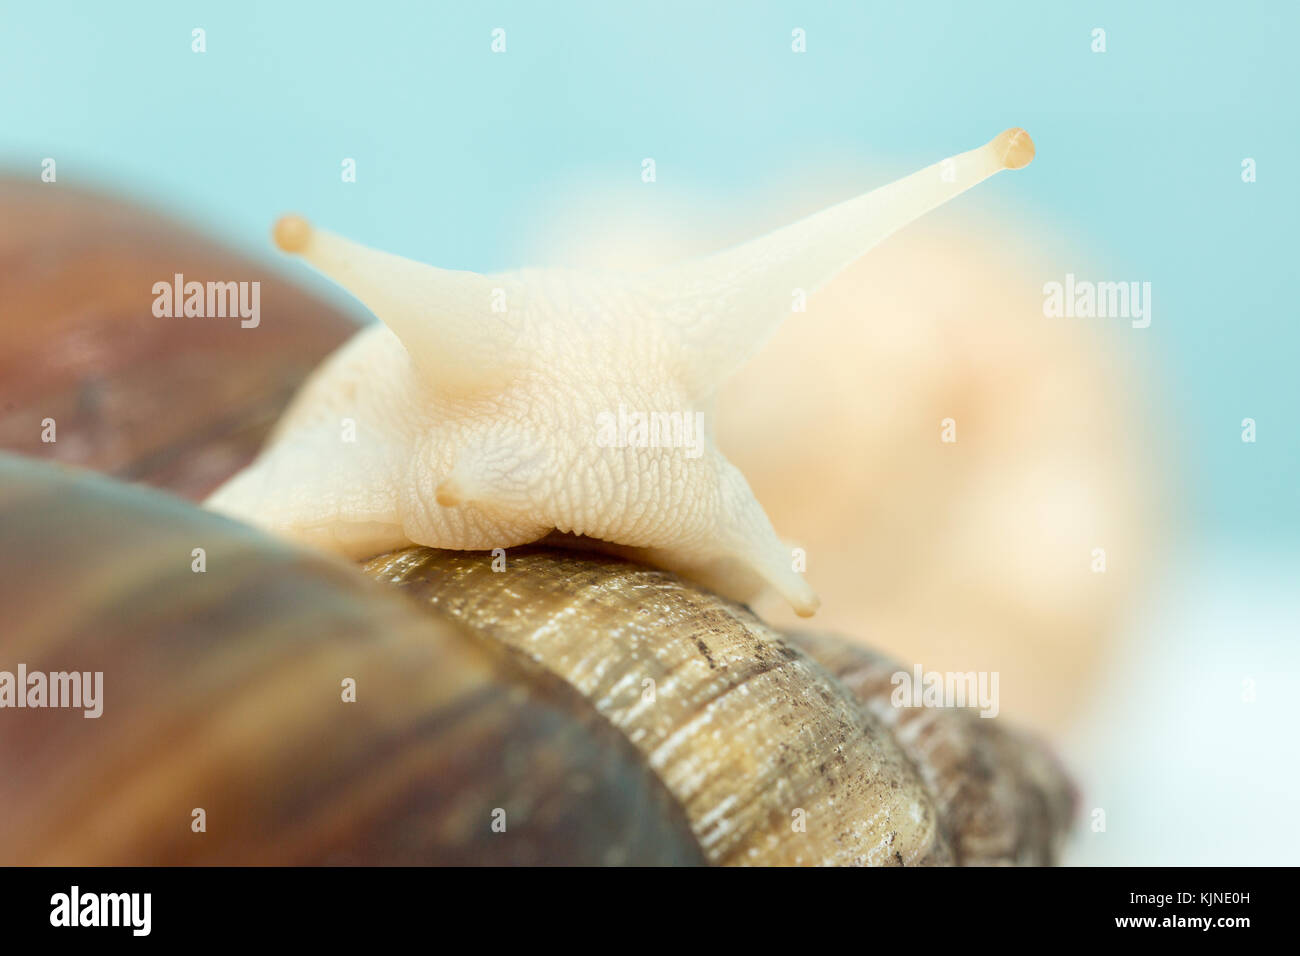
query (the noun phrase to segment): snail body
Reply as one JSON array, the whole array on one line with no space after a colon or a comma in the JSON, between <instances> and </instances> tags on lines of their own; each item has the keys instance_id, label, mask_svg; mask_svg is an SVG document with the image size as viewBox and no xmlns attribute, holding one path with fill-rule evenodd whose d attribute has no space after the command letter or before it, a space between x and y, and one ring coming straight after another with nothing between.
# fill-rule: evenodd
<instances>
[{"instance_id":1,"label":"snail body","mask_svg":"<svg viewBox=\"0 0 1300 956\"><path fill-rule=\"evenodd\" d=\"M789 314L791 289L813 292L890 233L1002 169L1023 167L1033 156L1033 145L1022 130L1008 130L989 143L724 253L644 275L608 276L565 270L530 270L493 276L442 270L360 246L290 216L276 225L276 242L342 283L375 313L385 326L363 332L323 366L308 384L261 457L208 498L208 507L287 536L356 558L410 544L459 549L512 547L557 531L630 547L642 561L680 572L740 601L770 585L799 615L811 615L819 603L740 472L718 452L706 421L717 389ZM629 407L641 423L663 419L679 423L666 439L639 428L630 439L615 424Z\"/></svg>"}]
</instances>

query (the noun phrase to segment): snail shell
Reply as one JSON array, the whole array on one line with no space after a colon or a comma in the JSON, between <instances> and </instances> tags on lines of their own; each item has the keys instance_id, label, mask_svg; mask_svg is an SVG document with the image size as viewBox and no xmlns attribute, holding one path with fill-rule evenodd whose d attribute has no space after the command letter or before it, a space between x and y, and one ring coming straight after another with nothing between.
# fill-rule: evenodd
<instances>
[{"instance_id":1,"label":"snail shell","mask_svg":"<svg viewBox=\"0 0 1300 956\"><path fill-rule=\"evenodd\" d=\"M788 641L818 661L883 724L919 772L936 804L946 837L961 865L1048 865L1054 863L1077 803L1077 794L1060 765L1040 742L999 722L985 719L972 709L900 708L891 703L895 687L891 678L902 670L898 663L861 645L824 633L787 634Z\"/></svg>"},{"instance_id":2,"label":"snail shell","mask_svg":"<svg viewBox=\"0 0 1300 956\"><path fill-rule=\"evenodd\" d=\"M625 739L600 720L574 690L496 645L468 638L451 625L431 620L345 565L306 554L170 497L68 469L0 454L0 594L8 618L0 639L0 670L103 672L103 716L87 720L78 709L0 709L0 865L377 864L696 863L703 859L679 807ZM206 549L206 573L192 571L194 547ZM342 702L341 681L356 681L356 703ZM195 809L203 809L207 832L193 832Z\"/></svg>"},{"instance_id":3,"label":"snail shell","mask_svg":"<svg viewBox=\"0 0 1300 956\"><path fill-rule=\"evenodd\" d=\"M534 547L509 552L507 572L495 573L491 554L410 549L373 560L365 569L383 588L345 564L302 552L162 494L67 469L0 455L1 588L14 617L0 642L0 660L41 671L103 671L104 716L88 721L79 710L0 710L0 761L21 771L0 778L0 863L519 863L914 864L1049 859L1069 813L1057 813L1065 779L1045 758L1025 758L1033 746L990 725L982 746L1000 784L982 788L967 777L989 769L958 758L928 763L926 748L909 751L866 685L838 679L818 660L738 606L663 572L614 558ZM1010 854L978 845L980 807L1005 824ZM53 600L32 601L52 581L75 582ZM838 641L809 646L835 666ZM356 680L356 703L340 699L343 679ZM206 811L207 832L190 830L195 807ZM192 548L205 548L207 571L193 571ZM936 798L956 781L961 800ZM501 810L506 832L492 830Z\"/></svg>"},{"instance_id":4,"label":"snail shell","mask_svg":"<svg viewBox=\"0 0 1300 956\"><path fill-rule=\"evenodd\" d=\"M414 548L372 560L365 570L426 602L439 619L452 621L526 655L573 687L631 741L680 802L709 861L718 864L917 864L950 860L933 805L921 781L886 729L822 668L739 605L694 588L672 574L613 558L528 547L510 551L506 573L494 573L490 554Z\"/></svg>"},{"instance_id":5,"label":"snail shell","mask_svg":"<svg viewBox=\"0 0 1300 956\"><path fill-rule=\"evenodd\" d=\"M0 178L0 378L0 448L83 466L199 499L252 459L303 378L358 328L343 313L268 270L189 229L142 207L67 186ZM151 313L151 286L178 273L196 281L260 281L261 324L242 329L238 318L158 318ZM54 419L57 441L43 441L45 419Z\"/></svg>"},{"instance_id":6,"label":"snail shell","mask_svg":"<svg viewBox=\"0 0 1300 956\"><path fill-rule=\"evenodd\" d=\"M1073 813L1075 796L1067 777L1041 744L969 709L895 708L891 701L898 665L845 639L822 634L781 635L744 608L665 573L611 557L529 547L510 551L503 574L491 555L415 548L373 559L365 571L419 599L434 616L503 643L573 686L634 744L682 805L709 860L719 864L789 864L1052 863Z\"/></svg>"}]
</instances>

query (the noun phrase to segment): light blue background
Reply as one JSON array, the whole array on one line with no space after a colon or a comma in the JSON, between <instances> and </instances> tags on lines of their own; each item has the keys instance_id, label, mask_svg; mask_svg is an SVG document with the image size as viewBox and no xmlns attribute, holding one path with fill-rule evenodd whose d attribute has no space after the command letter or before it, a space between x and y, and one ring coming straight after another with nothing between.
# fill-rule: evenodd
<instances>
[{"instance_id":1,"label":"light blue background","mask_svg":"<svg viewBox=\"0 0 1300 956\"><path fill-rule=\"evenodd\" d=\"M0 35L0 163L36 176L42 156L57 158L61 182L102 182L189 217L244 247L265 253L268 224L280 210L298 209L350 236L446 266L488 270L521 265L562 187L585 182L637 190L640 158L656 157L664 202L687 195L702 227L744 199L778 187L825 155L886 158L902 172L976 143L1010 124L1031 129L1041 160L1019 177L991 182L1088 255L1097 276L1150 280L1157 312L1150 329L1118 339L1126 349L1153 353L1167 375L1156 387L1191 481L1192 511L1206 533L1300 539L1296 275L1300 72L1293 46L1300 26L1296 3L992 3L867 4L834 0L782 3L281 3L224 1L208 3L5 3ZM338 164L344 155L358 160L358 183L343 187ZM1260 423L1257 445L1240 443L1240 420L1248 415ZM1259 161L1259 182L1244 186L1238 173L1246 155ZM508 53L490 53L490 30L507 29ZM789 52L793 26L807 30L808 53ZM1090 52L1090 30L1107 29L1108 53ZM193 26L207 29L208 53L189 50Z\"/></svg>"},{"instance_id":2,"label":"light blue background","mask_svg":"<svg viewBox=\"0 0 1300 956\"><path fill-rule=\"evenodd\" d=\"M1160 372L1148 379L1142 405L1160 410L1158 440L1172 449L1188 495L1174 526L1197 550L1179 572L1149 665L1158 675L1180 651L1207 662L1197 680L1167 687L1169 704L1129 715L1150 725L1197 704L1188 698L1222 677L1231 696L1244 664L1217 656L1234 641L1247 641L1274 695L1294 694L1300 516L1297 255L1300 14L1296 3L953 3L757 2L271 3L5 3L0 29L0 161L9 172L37 177L42 157L57 158L60 182L102 184L189 218L240 246L268 257L267 226L280 211L297 208L346 235L445 266L490 270L521 265L573 186L638 192L641 157L656 157L663 203L705 233L728 209L818 169L819 156L855 157L906 172L1021 124L1033 133L1040 159L1026 171L982 186L993 199L1025 209L1045 243L1088 251L1080 276L1152 281L1155 319L1143 332L1116 321L1103 334ZM1249 783L1254 803L1192 804L1180 829L1160 826L1177 799L1207 778L1175 779L1204 756L1205 739L1126 743L1116 704L1087 764L1115 810L1110 844L1090 843L1085 860L1270 859L1297 846L1269 835L1269 806L1294 792L1295 774ZM1275 701L1249 728L1207 716L1204 732L1230 750L1240 734L1260 733L1254 767L1296 750L1279 733L1296 725L1287 701ZM357 158L358 183L340 184L340 158ZM1187 604L1212 591L1215 616L1194 615ZM490 53L490 30L507 28L508 54ZM190 52L190 29L207 29L207 54ZM1257 159L1259 182L1241 183L1242 157ZM808 53L790 53L790 30L807 30ZM1240 442L1240 421L1257 419L1258 443ZM1105 27L1109 52L1092 54L1090 31ZM1144 790L1156 776L1174 791L1156 802ZM1199 818L1206 835L1177 843L1158 835L1193 831ZM1236 819L1230 840L1214 813Z\"/></svg>"}]
</instances>

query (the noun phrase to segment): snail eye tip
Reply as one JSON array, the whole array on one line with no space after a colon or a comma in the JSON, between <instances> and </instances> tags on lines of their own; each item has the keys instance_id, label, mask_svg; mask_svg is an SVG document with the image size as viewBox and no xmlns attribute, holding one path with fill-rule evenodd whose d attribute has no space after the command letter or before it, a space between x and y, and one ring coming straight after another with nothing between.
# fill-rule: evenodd
<instances>
[{"instance_id":1,"label":"snail eye tip","mask_svg":"<svg viewBox=\"0 0 1300 956\"><path fill-rule=\"evenodd\" d=\"M272 233L273 240L278 248L287 253L296 253L301 252L305 249L312 234L312 227L305 218L295 214L288 214L281 217L274 225Z\"/></svg>"},{"instance_id":2,"label":"snail eye tip","mask_svg":"<svg viewBox=\"0 0 1300 956\"><path fill-rule=\"evenodd\" d=\"M1036 149L1032 139L1024 129L1018 127L1005 130L992 142L1000 157L1003 167L1007 169L1019 169L1029 164L1035 156Z\"/></svg>"}]
</instances>

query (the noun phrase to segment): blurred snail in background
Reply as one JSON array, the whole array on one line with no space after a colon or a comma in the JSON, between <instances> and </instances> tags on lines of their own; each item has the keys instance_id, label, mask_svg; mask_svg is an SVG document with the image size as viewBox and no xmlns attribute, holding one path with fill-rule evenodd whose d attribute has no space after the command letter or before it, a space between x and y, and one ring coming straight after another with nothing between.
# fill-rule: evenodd
<instances>
[{"instance_id":1,"label":"blurred snail in background","mask_svg":"<svg viewBox=\"0 0 1300 956\"><path fill-rule=\"evenodd\" d=\"M988 182L891 236L817 292L786 290L791 315L718 392L715 417L718 448L743 474L773 524L804 550L808 580L821 598L814 625L857 638L894 658L946 672L999 671L1002 713L1058 737L1083 730L1106 674L1121 664L1126 641L1143 622L1133 611L1159 584L1165 521L1180 481L1162 465L1174 452L1153 396L1164 392L1151 350L1100 325L1045 317L1043 283L1094 266L1103 238L1083 245L1019 177ZM694 257L820 208L867 178L886 182L912 163L854 155L810 157L791 170L779 193L762 184L724 198L687 184L651 191L584 183L552 198L540 214L545 225L525 254L595 270L652 270ZM786 602L769 593L751 602L759 617L780 628L803 626Z\"/></svg>"},{"instance_id":2,"label":"blurred snail in background","mask_svg":"<svg viewBox=\"0 0 1300 956\"><path fill-rule=\"evenodd\" d=\"M1054 862L1076 799L1067 778L1042 745L965 709L898 710L891 702L893 663L833 636L778 633L740 605L668 570L580 550L587 542L509 548L500 554L401 547L358 566L300 549L169 495L62 466L0 455L1 582L14 615L0 642L0 671L22 661L31 672L104 672L103 716L92 720L70 710L0 710L0 765L19 769L0 780L0 863L493 863L902 865ZM111 218L133 217L147 242L114 245L110 229L72 243L78 206L90 213L104 204L75 193L42 245L43 271L0 269L5 316L6 353L25 365L72 371L52 379L4 377L3 447L80 464L199 499L246 464L312 362L355 330L331 310L266 276L257 349L235 340L224 356L211 353L214 325L154 319L141 292L170 272L264 274L170 225L118 206ZM238 405L181 388L164 356L205 357L211 377L245 375ZM143 262L101 291L81 280L109 248ZM61 326L41 339L26 332L50 307L38 292L10 298L13 283L66 289L55 305ZM48 201L8 187L0 199L32 212ZM59 420L59 441L33 445L45 417ZM17 257L15 237L0 232L0 249ZM120 340L130 352L114 362L109 345ZM254 370L234 368L260 349ZM150 414L169 426L151 433Z\"/></svg>"}]
</instances>

